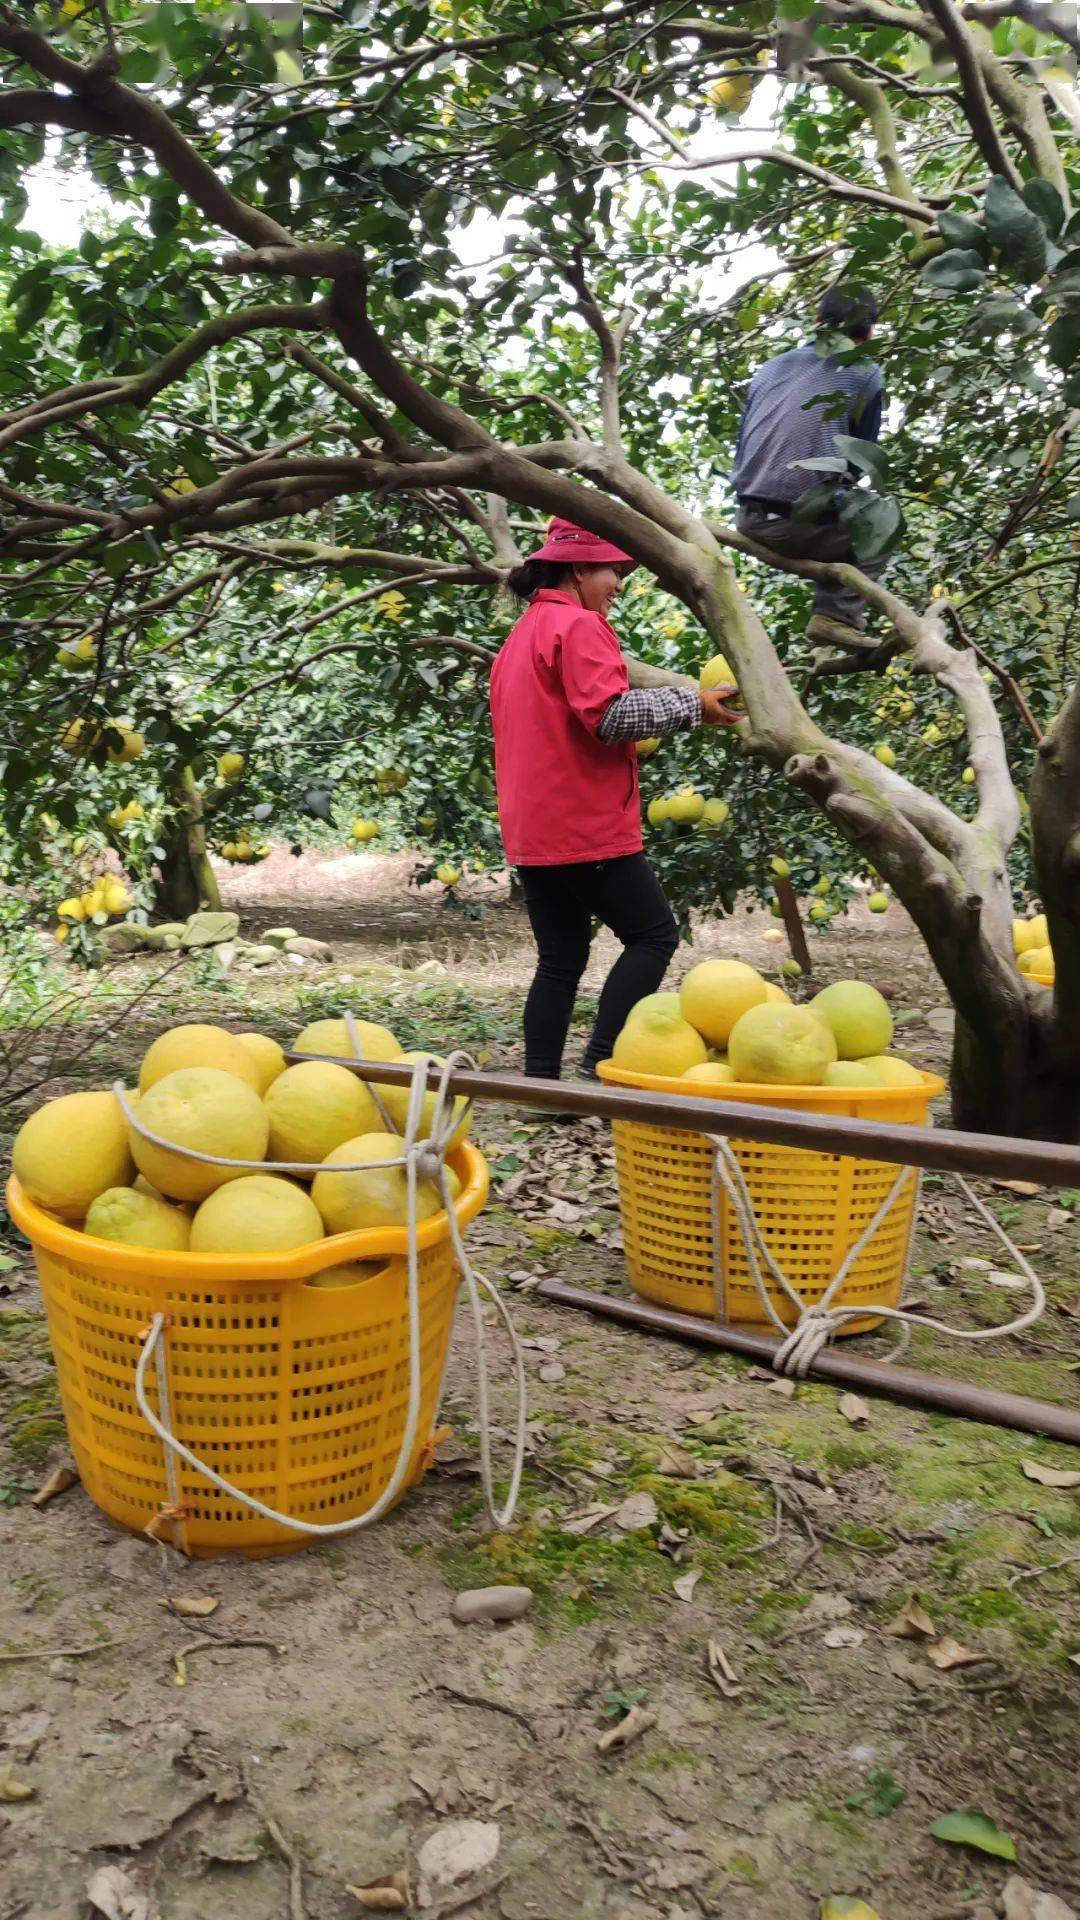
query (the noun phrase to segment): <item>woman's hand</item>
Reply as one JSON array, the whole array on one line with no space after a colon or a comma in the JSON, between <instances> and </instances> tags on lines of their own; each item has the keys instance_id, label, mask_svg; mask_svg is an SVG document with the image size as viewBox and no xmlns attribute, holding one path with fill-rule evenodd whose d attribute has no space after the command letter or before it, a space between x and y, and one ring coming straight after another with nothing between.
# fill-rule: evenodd
<instances>
[{"instance_id":1,"label":"woman's hand","mask_svg":"<svg viewBox=\"0 0 1080 1920\"><path fill-rule=\"evenodd\" d=\"M734 685L700 690L703 725L735 726L746 718L745 708L730 703L738 701L738 689Z\"/></svg>"}]
</instances>

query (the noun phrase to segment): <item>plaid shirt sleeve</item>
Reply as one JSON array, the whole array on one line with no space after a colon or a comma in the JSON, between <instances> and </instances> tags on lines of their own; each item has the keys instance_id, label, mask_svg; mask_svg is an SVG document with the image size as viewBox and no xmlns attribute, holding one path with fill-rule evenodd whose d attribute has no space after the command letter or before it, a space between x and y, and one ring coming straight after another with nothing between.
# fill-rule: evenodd
<instances>
[{"instance_id":1,"label":"plaid shirt sleeve","mask_svg":"<svg viewBox=\"0 0 1080 1920\"><path fill-rule=\"evenodd\" d=\"M701 699L693 688L666 687L633 689L611 699L605 708L597 730L599 739L606 744L618 744L695 729L701 723Z\"/></svg>"}]
</instances>

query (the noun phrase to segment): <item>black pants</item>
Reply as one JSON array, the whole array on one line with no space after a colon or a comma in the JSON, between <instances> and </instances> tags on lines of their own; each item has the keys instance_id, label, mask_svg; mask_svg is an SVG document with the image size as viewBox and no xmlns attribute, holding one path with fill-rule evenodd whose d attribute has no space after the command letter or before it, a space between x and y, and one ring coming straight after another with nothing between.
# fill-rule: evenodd
<instances>
[{"instance_id":1,"label":"black pants","mask_svg":"<svg viewBox=\"0 0 1080 1920\"><path fill-rule=\"evenodd\" d=\"M519 868L525 903L540 958L523 1014L527 1076L558 1078L578 984L589 958L593 917L612 930L625 948L611 971L602 990L595 1025L582 1060L582 1071L593 1074L597 1062L610 1056L614 1042L635 1002L657 989L678 944L678 929L661 887L643 853L594 862Z\"/></svg>"}]
</instances>

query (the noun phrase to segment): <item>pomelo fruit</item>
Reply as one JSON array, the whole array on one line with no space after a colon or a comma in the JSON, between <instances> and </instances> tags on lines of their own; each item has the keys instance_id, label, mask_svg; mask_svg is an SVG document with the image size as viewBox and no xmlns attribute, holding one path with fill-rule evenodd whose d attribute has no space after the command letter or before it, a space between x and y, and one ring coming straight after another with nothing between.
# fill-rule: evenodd
<instances>
[{"instance_id":1,"label":"pomelo fruit","mask_svg":"<svg viewBox=\"0 0 1080 1920\"><path fill-rule=\"evenodd\" d=\"M647 809L647 818L650 826L657 826L663 823L669 816L669 801L667 797L659 796L649 801Z\"/></svg>"},{"instance_id":2,"label":"pomelo fruit","mask_svg":"<svg viewBox=\"0 0 1080 1920\"><path fill-rule=\"evenodd\" d=\"M800 963L791 956L783 960L780 965L780 972L785 978L797 979L802 977L803 970Z\"/></svg>"},{"instance_id":3,"label":"pomelo fruit","mask_svg":"<svg viewBox=\"0 0 1080 1920\"><path fill-rule=\"evenodd\" d=\"M627 1024L639 1017L651 1014L656 1011L665 1012L681 1016L679 992L662 990L644 997L633 1006L627 1020Z\"/></svg>"},{"instance_id":4,"label":"pomelo fruit","mask_svg":"<svg viewBox=\"0 0 1080 1920\"><path fill-rule=\"evenodd\" d=\"M1013 931L1014 953L1018 957L1033 946L1032 933L1033 923L1025 919L1018 918L1013 920ZM58 912L63 913L63 905Z\"/></svg>"},{"instance_id":5,"label":"pomelo fruit","mask_svg":"<svg viewBox=\"0 0 1080 1920\"><path fill-rule=\"evenodd\" d=\"M321 1164L334 1147L358 1134L384 1132L373 1097L365 1084L346 1067L327 1062L312 1061L290 1066L272 1083L263 1102L270 1122L268 1159Z\"/></svg>"},{"instance_id":6,"label":"pomelo fruit","mask_svg":"<svg viewBox=\"0 0 1080 1920\"><path fill-rule=\"evenodd\" d=\"M191 1252L250 1254L285 1252L324 1238L322 1217L306 1191L291 1180L270 1174L245 1176L217 1189L204 1200L191 1224Z\"/></svg>"},{"instance_id":7,"label":"pomelo fruit","mask_svg":"<svg viewBox=\"0 0 1080 1920\"><path fill-rule=\"evenodd\" d=\"M682 1015L711 1044L724 1047L736 1022L749 1008L767 1001L766 983L755 969L737 960L719 959L701 962L688 972L681 983L679 998Z\"/></svg>"},{"instance_id":8,"label":"pomelo fruit","mask_svg":"<svg viewBox=\"0 0 1080 1920\"><path fill-rule=\"evenodd\" d=\"M1049 934L1047 917L1045 913L1041 913L1033 917L1028 923L1029 931L1028 948L1040 948L1049 945Z\"/></svg>"},{"instance_id":9,"label":"pomelo fruit","mask_svg":"<svg viewBox=\"0 0 1080 1920\"><path fill-rule=\"evenodd\" d=\"M922 1086L923 1077L920 1071L898 1056L881 1054L864 1058L859 1064L872 1068L880 1077L883 1084L894 1087L911 1086Z\"/></svg>"},{"instance_id":10,"label":"pomelo fruit","mask_svg":"<svg viewBox=\"0 0 1080 1920\"><path fill-rule=\"evenodd\" d=\"M863 1060L853 1060L843 1059L826 1066L821 1085L831 1087L863 1088L884 1086L886 1082L877 1069Z\"/></svg>"},{"instance_id":11,"label":"pomelo fruit","mask_svg":"<svg viewBox=\"0 0 1080 1920\"><path fill-rule=\"evenodd\" d=\"M699 686L703 689L714 689L722 687L736 687L737 683L733 670L723 654L717 654L709 659L701 668L699 676Z\"/></svg>"},{"instance_id":12,"label":"pomelo fruit","mask_svg":"<svg viewBox=\"0 0 1080 1920\"><path fill-rule=\"evenodd\" d=\"M406 1126L410 1094L409 1086L380 1085L378 1089L384 1104L399 1132L403 1134ZM452 1099L453 1110L457 1121L450 1139L448 1150L456 1148L467 1135L471 1122L471 1114L460 1117L465 1111L467 1104L465 1097L459 1095ZM437 1094L432 1091L424 1095L418 1138L429 1138L434 1122ZM443 1056L410 1050L400 1055L397 1064L413 1064L427 1057L440 1067L443 1063Z\"/></svg>"},{"instance_id":13,"label":"pomelo fruit","mask_svg":"<svg viewBox=\"0 0 1080 1920\"><path fill-rule=\"evenodd\" d=\"M139 1101L138 1118L149 1130L175 1145L230 1159L257 1161L264 1158L269 1137L269 1118L263 1103L250 1085L234 1074L212 1067L191 1067L178 1070L155 1082ZM225 1167L186 1158L146 1139L133 1127L131 1131L131 1152L140 1171L162 1193L176 1200L200 1202L221 1186L245 1176L251 1169Z\"/></svg>"},{"instance_id":14,"label":"pomelo fruit","mask_svg":"<svg viewBox=\"0 0 1080 1920\"><path fill-rule=\"evenodd\" d=\"M777 984L772 982L766 984L766 1003L781 1003L792 1004L791 999L784 989Z\"/></svg>"},{"instance_id":15,"label":"pomelo fruit","mask_svg":"<svg viewBox=\"0 0 1080 1920\"><path fill-rule=\"evenodd\" d=\"M616 1040L612 1057L615 1064L631 1072L649 1075L681 1077L689 1067L704 1063L707 1057L705 1044L699 1033L683 1018L676 1008L648 1007L640 1002Z\"/></svg>"},{"instance_id":16,"label":"pomelo fruit","mask_svg":"<svg viewBox=\"0 0 1080 1920\"><path fill-rule=\"evenodd\" d=\"M344 1019L326 1019L314 1022L303 1029L294 1042L294 1051L343 1058L362 1057L371 1060L391 1060L399 1058L402 1051L400 1044L386 1027L357 1018L355 1023L362 1054L356 1056Z\"/></svg>"},{"instance_id":17,"label":"pomelo fruit","mask_svg":"<svg viewBox=\"0 0 1080 1920\"><path fill-rule=\"evenodd\" d=\"M216 764L217 772L220 778L227 782L235 782L243 771L245 764L245 756L237 751L229 751L218 756Z\"/></svg>"},{"instance_id":18,"label":"pomelo fruit","mask_svg":"<svg viewBox=\"0 0 1080 1920\"><path fill-rule=\"evenodd\" d=\"M317 1288L331 1290L362 1284L384 1270L384 1263L379 1261L358 1261L327 1269L308 1278L306 1285Z\"/></svg>"},{"instance_id":19,"label":"pomelo fruit","mask_svg":"<svg viewBox=\"0 0 1080 1920\"><path fill-rule=\"evenodd\" d=\"M741 1082L783 1085L820 1085L826 1067L837 1059L836 1041L830 1029L806 1007L765 1002L749 1008L734 1025L729 1042L729 1060L736 1079Z\"/></svg>"},{"instance_id":20,"label":"pomelo fruit","mask_svg":"<svg viewBox=\"0 0 1080 1920\"><path fill-rule=\"evenodd\" d=\"M81 1219L94 1200L109 1188L128 1185L134 1173L126 1119L115 1096L109 1091L76 1092L48 1101L26 1119L15 1138L12 1159L13 1170L29 1200L67 1219Z\"/></svg>"},{"instance_id":21,"label":"pomelo fruit","mask_svg":"<svg viewBox=\"0 0 1080 1920\"><path fill-rule=\"evenodd\" d=\"M679 792L670 797L667 804L667 817L678 824L695 824L703 819L705 808L705 799L702 793L692 790Z\"/></svg>"},{"instance_id":22,"label":"pomelo fruit","mask_svg":"<svg viewBox=\"0 0 1080 1920\"><path fill-rule=\"evenodd\" d=\"M705 799L701 822L702 828L718 829L726 823L730 814L730 806L722 797L714 796Z\"/></svg>"},{"instance_id":23,"label":"pomelo fruit","mask_svg":"<svg viewBox=\"0 0 1080 1920\"><path fill-rule=\"evenodd\" d=\"M894 750L887 742L878 742L872 749L874 757L882 764L888 768L894 767L896 763L896 755Z\"/></svg>"},{"instance_id":24,"label":"pomelo fruit","mask_svg":"<svg viewBox=\"0 0 1080 1920\"><path fill-rule=\"evenodd\" d=\"M159 1035L147 1050L140 1069L139 1088L143 1093L168 1075L185 1068L211 1068L234 1075L257 1093L261 1092L259 1071L253 1056L234 1035L222 1028L207 1024L194 1023L179 1026Z\"/></svg>"},{"instance_id":25,"label":"pomelo fruit","mask_svg":"<svg viewBox=\"0 0 1080 1920\"><path fill-rule=\"evenodd\" d=\"M720 1061L707 1061L687 1069L682 1078L686 1081L695 1085L714 1086L728 1084L734 1081L734 1074L729 1063Z\"/></svg>"},{"instance_id":26,"label":"pomelo fruit","mask_svg":"<svg viewBox=\"0 0 1080 1920\"><path fill-rule=\"evenodd\" d=\"M334 1171L342 1163L370 1161L378 1163L400 1161L402 1142L384 1132L363 1134L340 1144L328 1155L323 1168L315 1177L311 1196L330 1234L370 1228L401 1227L407 1222L407 1183L403 1164L374 1165L358 1171ZM427 1179L417 1182L417 1219L423 1221L441 1209L441 1200L435 1184Z\"/></svg>"},{"instance_id":27,"label":"pomelo fruit","mask_svg":"<svg viewBox=\"0 0 1080 1920\"><path fill-rule=\"evenodd\" d=\"M160 1197L131 1186L109 1188L94 1200L87 1212L84 1227L86 1233L108 1241L159 1250L186 1252L189 1245L190 1223L186 1214Z\"/></svg>"},{"instance_id":28,"label":"pomelo fruit","mask_svg":"<svg viewBox=\"0 0 1080 1920\"><path fill-rule=\"evenodd\" d=\"M1051 974L1055 971L1053 951L1049 946L1031 947L1019 957L1018 964L1020 971L1026 975L1035 974Z\"/></svg>"},{"instance_id":29,"label":"pomelo fruit","mask_svg":"<svg viewBox=\"0 0 1080 1920\"><path fill-rule=\"evenodd\" d=\"M810 1003L810 1010L832 1030L837 1043L838 1057L842 1060L857 1060L887 1051L893 1037L894 1023L888 1004L881 993L871 985L862 981L847 980L833 983L817 994Z\"/></svg>"},{"instance_id":30,"label":"pomelo fruit","mask_svg":"<svg viewBox=\"0 0 1080 1920\"><path fill-rule=\"evenodd\" d=\"M269 1036L253 1030L245 1030L234 1035L254 1062L259 1079L258 1091L264 1096L271 1085L285 1071L286 1065L284 1053L278 1042Z\"/></svg>"},{"instance_id":31,"label":"pomelo fruit","mask_svg":"<svg viewBox=\"0 0 1080 1920\"><path fill-rule=\"evenodd\" d=\"M889 906L889 896L883 891L877 890L868 895L867 906L872 913L883 913L887 911Z\"/></svg>"}]
</instances>

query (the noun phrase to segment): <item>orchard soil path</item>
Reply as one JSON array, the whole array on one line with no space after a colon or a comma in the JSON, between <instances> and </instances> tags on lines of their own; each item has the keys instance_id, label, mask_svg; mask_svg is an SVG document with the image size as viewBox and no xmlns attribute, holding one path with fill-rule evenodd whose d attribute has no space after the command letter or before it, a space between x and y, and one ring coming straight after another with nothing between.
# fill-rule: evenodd
<instances>
[{"instance_id":1,"label":"orchard soil path","mask_svg":"<svg viewBox=\"0 0 1080 1920\"><path fill-rule=\"evenodd\" d=\"M91 1876L112 1866L163 1920L343 1920L364 1910L347 1891L406 1869L436 1829L467 1820L498 1828L498 1853L470 1879L423 1888L410 1911L479 1920L813 1920L826 1894L862 1894L886 1920L989 1920L1010 1867L928 1835L941 1814L977 1806L1014 1838L1025 1878L1075 1904L1080 1872L1074 1789L1080 1758L1080 1532L1077 1493L1029 1481L1021 1461L1076 1467L1065 1448L872 1401L867 1423L852 1427L830 1388L802 1385L791 1396L744 1365L553 1310L531 1291L542 1274L614 1288L623 1284L610 1152L601 1123L543 1128L490 1107L476 1129L493 1165L493 1200L471 1235L478 1263L501 1281L529 1348L530 1452L519 1519L509 1536L491 1536L479 1508L470 1352L463 1323L451 1362L445 1413L454 1435L421 1487L374 1532L270 1562L189 1562L112 1528L76 1486L36 1512L28 1495L66 1451L33 1271L14 1237L0 1279L0 1651L45 1657L0 1663L0 1778L33 1787L32 1799L0 1802L0 1920L79 1920ZM213 979L208 967L170 978L78 1059L73 1044L33 1099L135 1071L146 1040L168 1020L207 1017L291 1036L302 1014L343 1000L437 1046L457 1041L516 1066L518 1009L530 957L519 914L490 882L475 921L436 893L409 892L404 860L276 853L226 885L250 932L285 922L333 942L333 966ZM1052 1308L1031 1336L976 1355L918 1334L914 1361L1076 1404L1080 1286L1073 1210L1058 1194L981 1189L1048 1278ZM896 909L881 923L857 910L814 946L822 980L857 973L891 987L906 1050L930 1064L945 1055L939 991ZM987 1277L1005 1262L948 1187L929 1185L913 1266L917 1292L945 1314L980 1322L1009 1315L1016 1296ZM449 1605L459 1588L509 1578L535 1589L533 1614L504 1627L453 1625ZM939 1671L922 1642L885 1631L913 1592L936 1624L981 1660ZM743 915L699 934L695 945L776 966L763 915ZM202 1630L163 1606L163 1594L219 1598L210 1626L226 1639L176 1664ZM640 1737L604 1756L597 1739L633 1705L649 1720ZM117 990L130 995L161 963L135 959L116 970ZM709 1642L718 1642L737 1679L725 1694L709 1675ZM583 1508L619 1509L636 1493L634 1508L577 1532ZM495 1418L504 1443L512 1412L499 1367ZM602 945L584 987L595 992L608 950Z\"/></svg>"}]
</instances>

